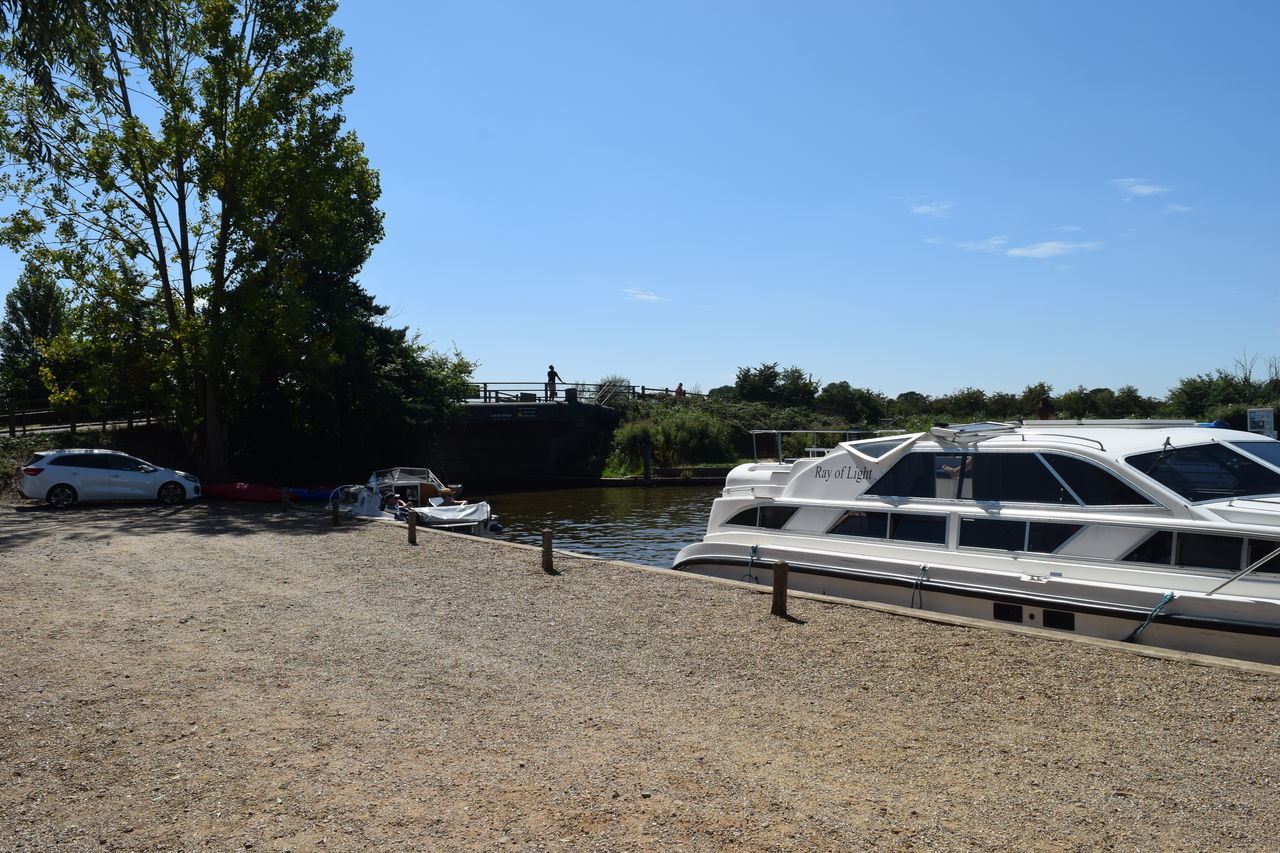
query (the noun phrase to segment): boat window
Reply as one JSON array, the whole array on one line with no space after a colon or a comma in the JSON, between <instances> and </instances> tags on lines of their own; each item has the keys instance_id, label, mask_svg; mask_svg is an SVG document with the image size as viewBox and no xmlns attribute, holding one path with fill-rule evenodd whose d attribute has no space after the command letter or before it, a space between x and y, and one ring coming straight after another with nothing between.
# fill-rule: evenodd
<instances>
[{"instance_id":1,"label":"boat window","mask_svg":"<svg viewBox=\"0 0 1280 853\"><path fill-rule=\"evenodd\" d=\"M903 440L899 437L892 440L875 441L866 443L851 443L850 446L861 454L868 457L873 460L882 457L903 444Z\"/></svg>"},{"instance_id":2,"label":"boat window","mask_svg":"<svg viewBox=\"0 0 1280 853\"><path fill-rule=\"evenodd\" d=\"M912 452L904 456L873 484L867 493L878 496L891 497L925 497L952 496L955 490L952 486L952 495L939 494L940 480L952 482L950 477L941 471L939 459L943 454L924 452ZM953 454L948 457L954 461L960 457Z\"/></svg>"},{"instance_id":3,"label":"boat window","mask_svg":"<svg viewBox=\"0 0 1280 853\"><path fill-rule=\"evenodd\" d=\"M1178 566L1236 571L1243 567L1245 540L1240 537L1222 535L1161 530L1155 532L1122 559L1126 561ZM1268 543L1264 540L1249 540L1249 560L1261 559L1280 543ZM1267 563L1266 571L1280 571L1280 556Z\"/></svg>"},{"instance_id":4,"label":"boat window","mask_svg":"<svg viewBox=\"0 0 1280 853\"><path fill-rule=\"evenodd\" d=\"M962 518L959 544L964 547L986 548L1011 551L1023 551L1039 553L1053 553L1081 529L1082 525L1045 522L1030 522L999 519Z\"/></svg>"},{"instance_id":5,"label":"boat window","mask_svg":"<svg viewBox=\"0 0 1280 853\"><path fill-rule=\"evenodd\" d=\"M1203 568L1237 570L1241 568L1243 540L1238 537L1211 534L1179 533L1177 537L1177 550L1176 565Z\"/></svg>"},{"instance_id":6,"label":"boat window","mask_svg":"<svg viewBox=\"0 0 1280 853\"><path fill-rule=\"evenodd\" d=\"M796 511L797 507L761 506L760 510L759 527L774 529L782 529Z\"/></svg>"},{"instance_id":7,"label":"boat window","mask_svg":"<svg viewBox=\"0 0 1280 853\"><path fill-rule=\"evenodd\" d=\"M1036 455L1027 453L977 453L972 455L972 475L974 499L986 501L1073 504L1078 503Z\"/></svg>"},{"instance_id":8,"label":"boat window","mask_svg":"<svg viewBox=\"0 0 1280 853\"><path fill-rule=\"evenodd\" d=\"M995 519L961 518L959 546L1014 551L1024 550L1025 546L1027 524L1023 521L1014 521Z\"/></svg>"},{"instance_id":9,"label":"boat window","mask_svg":"<svg viewBox=\"0 0 1280 853\"><path fill-rule=\"evenodd\" d=\"M888 527L888 513L878 512L850 511L846 513L842 519L828 532L832 534L886 539Z\"/></svg>"},{"instance_id":10,"label":"boat window","mask_svg":"<svg viewBox=\"0 0 1280 853\"><path fill-rule=\"evenodd\" d=\"M1123 505L1148 505L1153 503L1110 472L1083 459L1059 454L1044 454L1044 458L1086 506Z\"/></svg>"},{"instance_id":11,"label":"boat window","mask_svg":"<svg viewBox=\"0 0 1280 853\"><path fill-rule=\"evenodd\" d=\"M1253 461L1247 456L1219 444L1166 449L1127 457L1126 462L1192 502L1239 497L1280 493L1280 474Z\"/></svg>"},{"instance_id":12,"label":"boat window","mask_svg":"<svg viewBox=\"0 0 1280 853\"><path fill-rule=\"evenodd\" d=\"M1033 522L1029 524L1027 551L1045 553L1054 553L1082 528L1083 525L1045 522Z\"/></svg>"},{"instance_id":13,"label":"boat window","mask_svg":"<svg viewBox=\"0 0 1280 853\"><path fill-rule=\"evenodd\" d=\"M798 509L797 507L761 506L753 506L736 514L725 523L735 525L773 529L781 529Z\"/></svg>"},{"instance_id":14,"label":"boat window","mask_svg":"<svg viewBox=\"0 0 1280 853\"><path fill-rule=\"evenodd\" d=\"M941 515L927 515L908 513L892 513L890 520L890 539L943 544L946 537L946 517Z\"/></svg>"},{"instance_id":15,"label":"boat window","mask_svg":"<svg viewBox=\"0 0 1280 853\"><path fill-rule=\"evenodd\" d=\"M1172 547L1173 535L1171 531L1160 530L1153 533L1123 558L1123 561L1149 563L1167 565L1172 562Z\"/></svg>"},{"instance_id":16,"label":"boat window","mask_svg":"<svg viewBox=\"0 0 1280 853\"><path fill-rule=\"evenodd\" d=\"M1249 441L1245 442L1231 442L1232 447L1256 457L1276 467L1280 467L1280 441Z\"/></svg>"},{"instance_id":17,"label":"boat window","mask_svg":"<svg viewBox=\"0 0 1280 853\"><path fill-rule=\"evenodd\" d=\"M1248 545L1247 564L1250 565L1262 559L1280 547L1280 541L1257 539L1248 539ZM1260 572L1280 573L1280 555L1276 555L1254 571Z\"/></svg>"}]
</instances>

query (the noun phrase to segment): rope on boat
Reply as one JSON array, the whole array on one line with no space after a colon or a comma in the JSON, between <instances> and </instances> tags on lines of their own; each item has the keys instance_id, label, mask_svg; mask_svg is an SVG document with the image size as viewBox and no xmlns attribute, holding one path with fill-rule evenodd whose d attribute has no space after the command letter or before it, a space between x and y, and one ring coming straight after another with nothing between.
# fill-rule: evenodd
<instances>
[{"instance_id":1,"label":"rope on boat","mask_svg":"<svg viewBox=\"0 0 1280 853\"><path fill-rule=\"evenodd\" d=\"M759 544L754 544L750 547L749 554L749 561L746 574L741 579L741 581L753 583L759 583L758 579L752 572L753 567L758 554Z\"/></svg>"},{"instance_id":2,"label":"rope on boat","mask_svg":"<svg viewBox=\"0 0 1280 853\"><path fill-rule=\"evenodd\" d=\"M911 600L911 607L923 609L923 597L922 586L927 574L927 564L921 564L919 573L913 584Z\"/></svg>"},{"instance_id":3,"label":"rope on boat","mask_svg":"<svg viewBox=\"0 0 1280 853\"><path fill-rule=\"evenodd\" d=\"M1151 611L1142 623L1125 641L1136 643L1144 630L1168 603L1174 599L1175 595L1173 592L1167 592L1156 606Z\"/></svg>"}]
</instances>

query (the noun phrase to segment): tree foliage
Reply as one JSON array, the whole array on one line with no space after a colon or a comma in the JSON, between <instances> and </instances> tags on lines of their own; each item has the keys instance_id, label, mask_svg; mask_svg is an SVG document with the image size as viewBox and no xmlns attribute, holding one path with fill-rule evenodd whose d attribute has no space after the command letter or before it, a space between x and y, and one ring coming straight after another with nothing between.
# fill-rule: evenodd
<instances>
[{"instance_id":1,"label":"tree foliage","mask_svg":"<svg viewBox=\"0 0 1280 853\"><path fill-rule=\"evenodd\" d=\"M210 478L227 473L231 450L261 456L264 415L302 431L303 448L342 429L364 430L351 413L360 410L374 429L414 444L466 390L458 382L472 367L462 356L433 353L406 333L383 325L384 312L355 280L382 232L378 180L354 134L343 129L342 100L351 90L351 57L331 23L333 0L37 0L0 2L9 33L2 47L4 62L19 73L0 81L0 102L7 116L0 140L9 164L1 187L16 209L0 223L0 240L42 263L77 294L76 340L64 340L63 361L49 368L49 379L65 391L79 383L84 394L98 382L70 373L74 364L142 364L140 374L151 392L161 394ZM44 27L34 8L65 13ZM368 419L370 410L393 419L392 427Z\"/></svg>"},{"instance_id":2,"label":"tree foliage","mask_svg":"<svg viewBox=\"0 0 1280 853\"><path fill-rule=\"evenodd\" d=\"M41 367L49 367L48 344L62 332L66 318L67 297L54 278L38 265L28 263L15 285L5 297L3 318L0 322L0 394L25 401L34 401L46 395L40 374Z\"/></svg>"}]
</instances>

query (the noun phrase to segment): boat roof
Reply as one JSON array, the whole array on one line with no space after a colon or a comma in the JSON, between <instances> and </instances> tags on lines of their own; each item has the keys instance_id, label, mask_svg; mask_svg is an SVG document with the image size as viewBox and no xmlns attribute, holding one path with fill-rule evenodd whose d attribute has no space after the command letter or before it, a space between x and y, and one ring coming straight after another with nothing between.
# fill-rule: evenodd
<instances>
[{"instance_id":1,"label":"boat roof","mask_svg":"<svg viewBox=\"0 0 1280 853\"><path fill-rule=\"evenodd\" d=\"M1124 455L1160 449L1166 445L1177 447L1220 441L1242 442L1274 440L1257 434L1180 420L1040 420L1008 423L983 423L934 426L926 435L944 445L967 447L982 444L1005 447L1031 442L1042 444L1088 445L1109 454Z\"/></svg>"},{"instance_id":2,"label":"boat roof","mask_svg":"<svg viewBox=\"0 0 1280 853\"><path fill-rule=\"evenodd\" d=\"M441 482L431 470L426 468L401 466L392 468L375 470L370 478L370 484L374 486L398 483L431 483L441 486Z\"/></svg>"}]
</instances>

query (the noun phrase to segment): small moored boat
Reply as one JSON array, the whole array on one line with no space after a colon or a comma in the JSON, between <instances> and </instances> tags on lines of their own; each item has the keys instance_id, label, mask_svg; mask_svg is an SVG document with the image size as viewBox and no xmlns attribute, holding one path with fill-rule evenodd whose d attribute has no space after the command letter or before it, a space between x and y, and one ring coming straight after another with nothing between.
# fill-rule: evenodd
<instances>
[{"instance_id":1,"label":"small moored boat","mask_svg":"<svg viewBox=\"0 0 1280 853\"><path fill-rule=\"evenodd\" d=\"M428 468L398 467L374 471L366 484L339 486L330 493L327 509L335 507L344 515L406 522L412 512L418 525L477 535L498 533L502 529L486 501L471 502L458 500L461 485L447 486Z\"/></svg>"},{"instance_id":2,"label":"small moored boat","mask_svg":"<svg viewBox=\"0 0 1280 853\"><path fill-rule=\"evenodd\" d=\"M813 592L1280 665L1280 441L1254 434L1173 421L1047 421L937 426L929 431L842 442L819 457L742 464L730 473L721 497L714 501L705 538L680 550L674 568L768 585L775 560L788 562L792 587Z\"/></svg>"}]
</instances>

